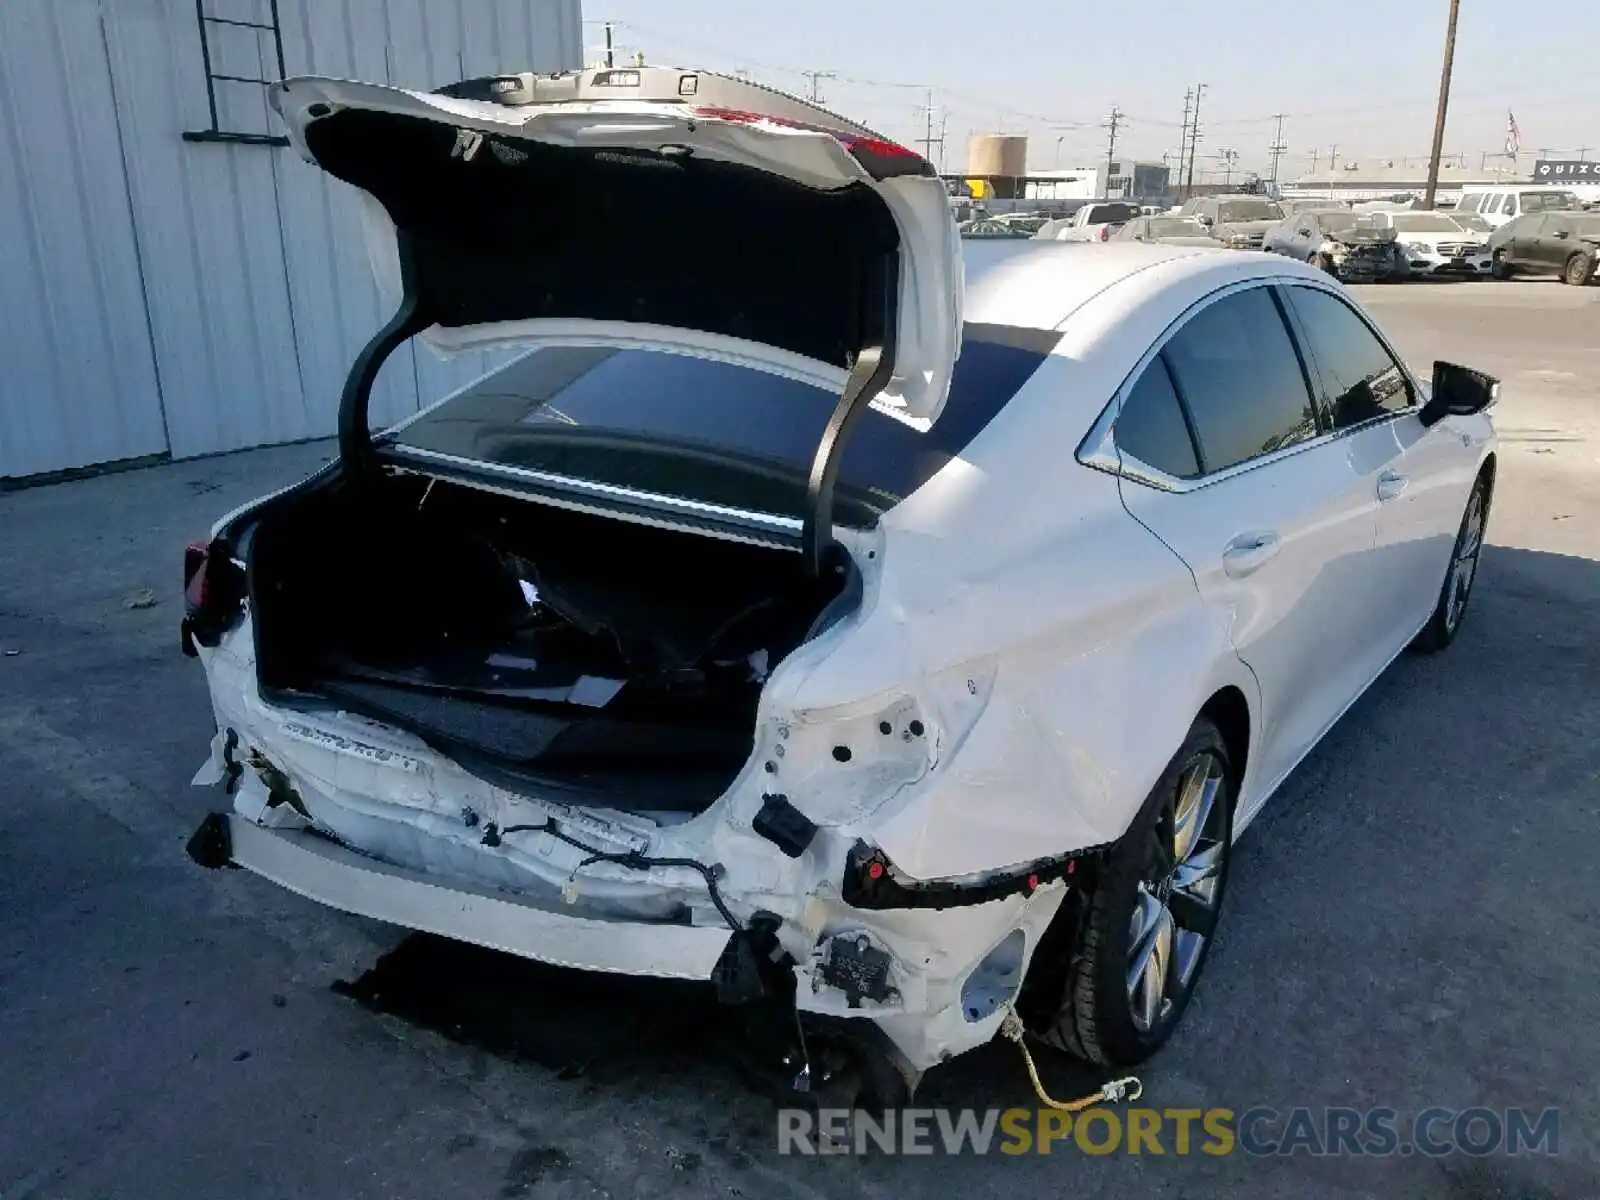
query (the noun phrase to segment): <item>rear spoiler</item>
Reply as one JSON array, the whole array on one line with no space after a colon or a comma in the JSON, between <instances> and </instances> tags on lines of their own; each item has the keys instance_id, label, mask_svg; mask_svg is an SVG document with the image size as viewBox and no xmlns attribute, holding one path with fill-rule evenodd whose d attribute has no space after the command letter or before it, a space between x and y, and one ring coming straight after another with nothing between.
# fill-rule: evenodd
<instances>
[{"instance_id":1,"label":"rear spoiler","mask_svg":"<svg viewBox=\"0 0 1600 1200\"><path fill-rule=\"evenodd\" d=\"M808 482L800 548L809 573L820 578L833 540L833 499L843 451L858 420L893 378L897 328L898 258L889 256L871 260L872 277L862 291L875 300L863 314L868 320L864 340L849 369L847 379L815 450ZM397 348L435 323L417 288L411 239L402 231L397 231L402 296L395 312L362 348L352 364L342 389L338 422L339 457L346 473L354 479L371 479L379 469L370 424L370 397L382 365Z\"/></svg>"}]
</instances>

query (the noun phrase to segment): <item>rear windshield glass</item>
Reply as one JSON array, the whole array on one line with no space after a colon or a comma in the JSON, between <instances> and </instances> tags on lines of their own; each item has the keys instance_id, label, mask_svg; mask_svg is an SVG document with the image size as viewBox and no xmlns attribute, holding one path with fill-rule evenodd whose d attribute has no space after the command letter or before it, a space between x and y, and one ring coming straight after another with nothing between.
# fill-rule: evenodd
<instances>
[{"instance_id":1,"label":"rear windshield glass","mask_svg":"<svg viewBox=\"0 0 1600 1200\"><path fill-rule=\"evenodd\" d=\"M1460 226L1446 215L1431 213L1403 213L1390 216L1390 222L1396 230L1406 233L1429 232L1455 233L1460 231Z\"/></svg>"},{"instance_id":2,"label":"rear windshield glass","mask_svg":"<svg viewBox=\"0 0 1600 1200\"><path fill-rule=\"evenodd\" d=\"M1124 223L1141 215L1139 207L1132 204L1114 203L1092 205L1086 220L1086 224L1113 223Z\"/></svg>"},{"instance_id":3,"label":"rear windshield glass","mask_svg":"<svg viewBox=\"0 0 1600 1200\"><path fill-rule=\"evenodd\" d=\"M1218 206L1218 219L1223 222L1241 222L1250 221L1281 220L1283 216L1282 210L1273 202L1264 200L1225 201Z\"/></svg>"},{"instance_id":4,"label":"rear windshield glass","mask_svg":"<svg viewBox=\"0 0 1600 1200\"><path fill-rule=\"evenodd\" d=\"M398 444L478 462L539 471L754 511L803 516L811 463L837 399L833 392L750 367L656 350L558 347L533 351L421 415L393 435ZM866 524L913 492L966 447L1033 374L1060 335L1005 326L967 326L945 411L926 434L874 408L864 414L847 441L836 491L836 517L847 523Z\"/></svg>"}]
</instances>

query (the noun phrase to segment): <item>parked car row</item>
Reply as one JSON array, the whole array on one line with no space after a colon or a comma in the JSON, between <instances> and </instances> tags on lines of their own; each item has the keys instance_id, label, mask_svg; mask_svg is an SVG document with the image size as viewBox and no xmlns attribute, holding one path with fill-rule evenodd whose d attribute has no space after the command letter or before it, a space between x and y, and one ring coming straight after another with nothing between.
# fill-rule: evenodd
<instances>
[{"instance_id":1,"label":"parked car row","mask_svg":"<svg viewBox=\"0 0 1600 1200\"><path fill-rule=\"evenodd\" d=\"M1507 188L1465 193L1458 210L1421 210L1402 203L1371 202L1354 206L1324 199L1276 200L1249 194L1196 197L1167 212L1152 213L1130 201L1090 201L1070 217L1049 219L1040 214L1010 214L966 221L959 227L965 238L1024 238L1076 242L1120 242L1265 250L1308 263L1342 280L1371 282L1443 277L1504 279L1516 274L1550 274L1577 286L1593 279L1600 250L1600 213L1584 213L1575 194L1561 190Z\"/></svg>"}]
</instances>

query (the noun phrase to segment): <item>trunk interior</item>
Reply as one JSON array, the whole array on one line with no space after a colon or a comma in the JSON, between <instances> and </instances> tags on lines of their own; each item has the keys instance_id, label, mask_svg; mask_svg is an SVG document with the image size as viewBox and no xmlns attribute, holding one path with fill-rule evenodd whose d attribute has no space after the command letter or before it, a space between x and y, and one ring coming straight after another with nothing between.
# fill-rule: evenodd
<instances>
[{"instance_id":1,"label":"trunk interior","mask_svg":"<svg viewBox=\"0 0 1600 1200\"><path fill-rule=\"evenodd\" d=\"M334 485L270 506L250 535L247 549L258 668L263 695L277 704L341 707L410 730L479 775L512 788L533 786L566 802L632 811L701 812L731 783L751 754L758 697L768 672L817 628L852 607L854 568L843 557L818 580L805 573L800 553L731 542L569 511L439 480L400 476Z\"/></svg>"}]
</instances>

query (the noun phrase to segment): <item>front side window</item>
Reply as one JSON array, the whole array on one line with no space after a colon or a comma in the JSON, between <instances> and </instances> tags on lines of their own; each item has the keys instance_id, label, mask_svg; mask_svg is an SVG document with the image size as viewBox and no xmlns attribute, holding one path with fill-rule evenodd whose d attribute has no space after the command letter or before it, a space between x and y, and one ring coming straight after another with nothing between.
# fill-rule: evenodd
<instances>
[{"instance_id":1,"label":"front side window","mask_svg":"<svg viewBox=\"0 0 1600 1200\"><path fill-rule=\"evenodd\" d=\"M1225 296L1201 310L1174 335L1163 351L1177 390L1192 418L1206 472L1217 471L1313 438L1317 433L1315 410L1296 351L1273 296L1266 287L1254 287Z\"/></svg>"},{"instance_id":2,"label":"front side window","mask_svg":"<svg viewBox=\"0 0 1600 1200\"><path fill-rule=\"evenodd\" d=\"M1481 195L1472 195L1464 198L1458 205L1458 211L1464 213L1478 213L1484 197Z\"/></svg>"},{"instance_id":3,"label":"front side window","mask_svg":"<svg viewBox=\"0 0 1600 1200\"><path fill-rule=\"evenodd\" d=\"M1118 451L1166 474L1179 478L1194 478L1201 470L1186 420L1163 358L1158 355L1147 366L1138 380L1126 395L1114 426L1114 435Z\"/></svg>"},{"instance_id":4,"label":"front side window","mask_svg":"<svg viewBox=\"0 0 1600 1200\"><path fill-rule=\"evenodd\" d=\"M1408 409L1413 402L1410 383L1390 353L1361 317L1335 296L1315 288L1292 286L1285 290L1303 331L1312 360L1308 363L1327 403L1337 430Z\"/></svg>"}]
</instances>

